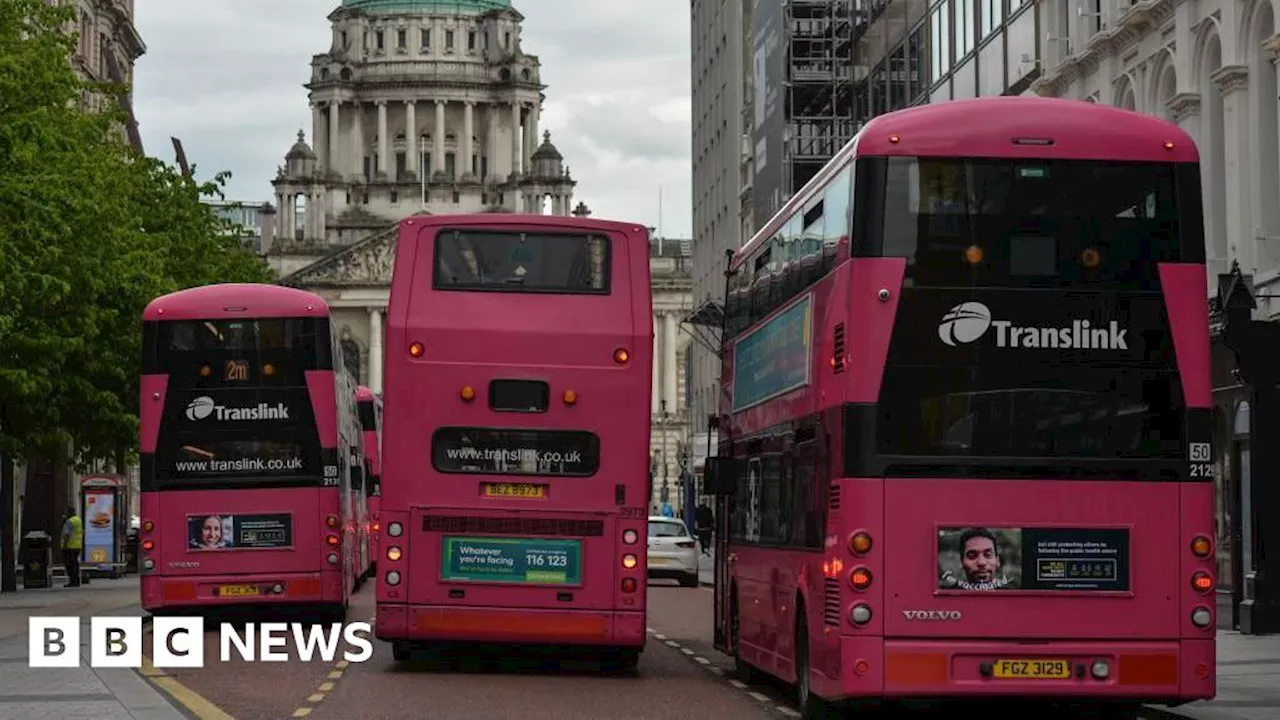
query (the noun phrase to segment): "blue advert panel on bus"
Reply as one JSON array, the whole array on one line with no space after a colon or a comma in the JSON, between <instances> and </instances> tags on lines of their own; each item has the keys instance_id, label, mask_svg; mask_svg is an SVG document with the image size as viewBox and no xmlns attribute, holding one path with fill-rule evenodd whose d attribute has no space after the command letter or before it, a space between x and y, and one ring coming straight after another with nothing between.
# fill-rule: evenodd
<instances>
[{"instance_id":1,"label":"blue advert panel on bus","mask_svg":"<svg viewBox=\"0 0 1280 720\"><path fill-rule=\"evenodd\" d=\"M754 406L808 384L810 371L811 337L811 295L806 295L799 301L781 312L753 332L740 338L735 345L732 397L734 412Z\"/></svg>"}]
</instances>

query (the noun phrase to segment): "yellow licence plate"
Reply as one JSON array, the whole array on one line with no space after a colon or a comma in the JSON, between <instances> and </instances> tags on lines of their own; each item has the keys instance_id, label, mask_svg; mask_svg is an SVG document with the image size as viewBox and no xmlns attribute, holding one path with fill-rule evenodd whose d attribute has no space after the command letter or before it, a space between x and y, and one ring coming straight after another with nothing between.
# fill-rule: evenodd
<instances>
[{"instance_id":1,"label":"yellow licence plate","mask_svg":"<svg viewBox=\"0 0 1280 720\"><path fill-rule=\"evenodd\" d=\"M259 588L255 586L236 585L232 586L221 586L219 589L219 595L224 596L235 596L239 597L250 596L256 596L260 594Z\"/></svg>"},{"instance_id":2,"label":"yellow licence plate","mask_svg":"<svg viewBox=\"0 0 1280 720\"><path fill-rule=\"evenodd\" d=\"M1051 660L1039 659L1000 659L995 662L993 670L994 677L1000 679L1069 679L1071 675L1071 664L1068 660L1055 659Z\"/></svg>"},{"instance_id":3,"label":"yellow licence plate","mask_svg":"<svg viewBox=\"0 0 1280 720\"><path fill-rule=\"evenodd\" d=\"M668 560L664 558L659 558L649 557L647 563L651 566L657 566L664 565L668 564Z\"/></svg>"},{"instance_id":4,"label":"yellow licence plate","mask_svg":"<svg viewBox=\"0 0 1280 720\"><path fill-rule=\"evenodd\" d=\"M489 497L518 498L529 498L538 499L545 498L547 485L520 483L486 483L483 487L484 496Z\"/></svg>"}]
</instances>

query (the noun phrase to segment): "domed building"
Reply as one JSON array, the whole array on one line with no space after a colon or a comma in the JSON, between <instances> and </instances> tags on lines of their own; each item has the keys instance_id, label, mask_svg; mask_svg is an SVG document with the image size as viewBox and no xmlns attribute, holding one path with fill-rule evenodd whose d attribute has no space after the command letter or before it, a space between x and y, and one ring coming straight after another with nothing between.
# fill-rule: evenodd
<instances>
[{"instance_id":1,"label":"domed building","mask_svg":"<svg viewBox=\"0 0 1280 720\"><path fill-rule=\"evenodd\" d=\"M283 283L312 290L329 299L348 354L347 363L361 381L380 392L380 356L397 221L414 214L505 212L571 214L575 183L548 133L538 131L543 99L539 59L521 49L521 15L508 0L345 0L331 15L332 41L329 51L313 57L309 91L313 126L309 145L301 133L273 182L278 210L272 233L264 232L264 252Z\"/></svg>"}]
</instances>

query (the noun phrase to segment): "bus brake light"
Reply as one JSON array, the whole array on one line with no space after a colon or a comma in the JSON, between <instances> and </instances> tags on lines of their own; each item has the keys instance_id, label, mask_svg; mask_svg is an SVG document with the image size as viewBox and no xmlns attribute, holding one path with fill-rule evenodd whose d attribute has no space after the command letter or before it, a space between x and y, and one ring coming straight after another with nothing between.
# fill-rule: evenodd
<instances>
[{"instance_id":1,"label":"bus brake light","mask_svg":"<svg viewBox=\"0 0 1280 720\"><path fill-rule=\"evenodd\" d=\"M633 578L624 578L621 582L621 590L625 593L634 593L637 586L636 580Z\"/></svg>"},{"instance_id":2,"label":"bus brake light","mask_svg":"<svg viewBox=\"0 0 1280 720\"><path fill-rule=\"evenodd\" d=\"M155 545L153 540L148 539L142 542L142 550L149 552L154 550Z\"/></svg>"},{"instance_id":3,"label":"bus brake light","mask_svg":"<svg viewBox=\"0 0 1280 720\"><path fill-rule=\"evenodd\" d=\"M1212 577L1206 572L1202 571L1198 571L1192 575L1192 585L1195 590L1202 593L1206 593L1211 592L1214 588L1214 583Z\"/></svg>"},{"instance_id":4,"label":"bus brake light","mask_svg":"<svg viewBox=\"0 0 1280 720\"><path fill-rule=\"evenodd\" d=\"M870 571L864 567L857 567L852 570L849 576L849 581L852 588L861 591L866 589L872 584L872 576Z\"/></svg>"},{"instance_id":5,"label":"bus brake light","mask_svg":"<svg viewBox=\"0 0 1280 720\"><path fill-rule=\"evenodd\" d=\"M326 536L326 541L329 546L337 546L340 542L340 538L335 534L330 534Z\"/></svg>"},{"instance_id":6,"label":"bus brake light","mask_svg":"<svg viewBox=\"0 0 1280 720\"><path fill-rule=\"evenodd\" d=\"M425 350L421 342L413 342L409 348L409 354L415 358L421 358Z\"/></svg>"}]
</instances>

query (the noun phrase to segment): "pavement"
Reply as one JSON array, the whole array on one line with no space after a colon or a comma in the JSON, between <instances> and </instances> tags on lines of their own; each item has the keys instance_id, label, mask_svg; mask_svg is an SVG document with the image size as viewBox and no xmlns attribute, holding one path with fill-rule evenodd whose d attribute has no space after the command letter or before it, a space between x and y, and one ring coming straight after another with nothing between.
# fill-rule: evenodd
<instances>
[{"instance_id":1,"label":"pavement","mask_svg":"<svg viewBox=\"0 0 1280 720\"><path fill-rule=\"evenodd\" d=\"M22 589L14 593L0 594L0 720L183 720L187 717L160 691L133 669L95 669L88 666L89 617L97 615L142 616L138 577L132 576L116 580L97 580L78 588ZM28 668L28 621L31 616L57 616L79 616L81 620L81 664L75 668Z\"/></svg>"}]
</instances>

